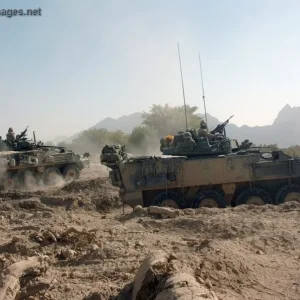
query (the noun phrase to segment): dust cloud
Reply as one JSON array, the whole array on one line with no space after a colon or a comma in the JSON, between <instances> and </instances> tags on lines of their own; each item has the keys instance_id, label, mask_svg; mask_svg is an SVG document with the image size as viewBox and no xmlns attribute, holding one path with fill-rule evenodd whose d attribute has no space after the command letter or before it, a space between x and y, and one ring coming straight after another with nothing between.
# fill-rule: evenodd
<instances>
[{"instance_id":1,"label":"dust cloud","mask_svg":"<svg viewBox=\"0 0 300 300\"><path fill-rule=\"evenodd\" d=\"M88 152L91 154L91 162L96 163L100 162L100 157L102 148L107 144L117 144L113 141L109 140L104 143L100 141L96 143L91 141L85 141L83 142L75 141L71 144L67 144L66 147L76 153L81 154ZM150 138L143 143L138 146L133 146L129 144L125 144L125 152L126 152L135 156L159 156L163 154L160 151L160 138Z\"/></svg>"}]
</instances>

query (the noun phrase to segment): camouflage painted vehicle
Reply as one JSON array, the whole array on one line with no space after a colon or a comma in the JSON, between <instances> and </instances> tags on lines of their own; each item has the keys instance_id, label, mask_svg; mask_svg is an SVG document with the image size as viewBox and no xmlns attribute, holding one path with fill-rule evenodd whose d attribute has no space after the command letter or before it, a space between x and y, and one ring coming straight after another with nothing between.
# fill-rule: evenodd
<instances>
[{"instance_id":1,"label":"camouflage painted vehicle","mask_svg":"<svg viewBox=\"0 0 300 300\"><path fill-rule=\"evenodd\" d=\"M22 188L30 188L37 185L42 180L45 185L55 185L59 180L63 179L67 182L78 179L81 171L84 167L89 165L90 157L89 153L79 155L63 147L49 146L26 139L26 130L19 135L18 135L13 143L6 140L0 141L0 185L2 189L7 190Z\"/></svg>"},{"instance_id":2,"label":"camouflage painted vehicle","mask_svg":"<svg viewBox=\"0 0 300 300\"><path fill-rule=\"evenodd\" d=\"M300 201L300 159L294 159L280 151L273 151L269 149L248 147L242 148L235 140L229 140L225 134L215 143L207 138L201 138L194 140L194 147L178 147L169 143L168 147L163 147L162 151L165 155L159 157L147 156L133 157L129 158L120 153L119 157L113 164L109 165L102 159L102 163L112 169L109 175L113 185L120 188L120 196L124 202L132 207L136 205L148 206L153 205L181 208L216 207L225 208L223 207L245 204L261 205L266 204L278 204L288 201Z\"/></svg>"}]
</instances>

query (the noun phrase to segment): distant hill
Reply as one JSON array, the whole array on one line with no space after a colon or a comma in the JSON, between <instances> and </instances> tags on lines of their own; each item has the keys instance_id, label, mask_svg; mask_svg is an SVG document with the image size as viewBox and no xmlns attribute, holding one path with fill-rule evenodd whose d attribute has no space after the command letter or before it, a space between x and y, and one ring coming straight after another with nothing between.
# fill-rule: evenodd
<instances>
[{"instance_id":1,"label":"distant hill","mask_svg":"<svg viewBox=\"0 0 300 300\"><path fill-rule=\"evenodd\" d=\"M256 144L278 144L279 147L287 147L293 145L300 144L300 107L291 107L290 105L286 105L278 114L272 125L264 126L260 126L250 127L245 125L240 127L233 124L228 124L227 129L228 136L233 137L240 141L247 138L251 141Z\"/></svg>"},{"instance_id":2,"label":"distant hill","mask_svg":"<svg viewBox=\"0 0 300 300\"><path fill-rule=\"evenodd\" d=\"M88 129L94 128L99 129L104 128L110 131L122 130L124 132L129 134L132 130L134 127L139 126L142 122L143 121L142 117L142 113L134 113L127 116L123 116L119 118L115 119L111 118L106 118L90 128ZM81 132L79 132L70 137L66 139L65 138L65 142L70 143L76 138L78 137Z\"/></svg>"},{"instance_id":3,"label":"distant hill","mask_svg":"<svg viewBox=\"0 0 300 300\"><path fill-rule=\"evenodd\" d=\"M231 123L227 124L226 131L227 135L240 141L247 139L258 145L259 144L278 144L279 147L287 147L293 145L300 144L300 107L292 107L289 105L285 105L280 111L277 117L271 125L265 126L257 126L251 127L246 125L239 127ZM117 119L107 118L101 121L91 128L105 128L110 131L121 130L126 133L130 133L132 129L142 123L142 113L137 112L127 116L123 116ZM222 123L218 119L208 114L207 115L209 129L213 129L217 124ZM72 142L80 133L78 133L65 140L68 143ZM199 115L204 118L203 114Z\"/></svg>"},{"instance_id":4,"label":"distant hill","mask_svg":"<svg viewBox=\"0 0 300 300\"><path fill-rule=\"evenodd\" d=\"M93 127L97 129L104 128L105 128L110 131L122 130L123 132L127 133L131 133L132 129L137 126L141 124L143 120L142 118L142 114L138 112L132 114L128 116L123 116L117 119L109 118L107 118L101 121L94 126Z\"/></svg>"}]
</instances>

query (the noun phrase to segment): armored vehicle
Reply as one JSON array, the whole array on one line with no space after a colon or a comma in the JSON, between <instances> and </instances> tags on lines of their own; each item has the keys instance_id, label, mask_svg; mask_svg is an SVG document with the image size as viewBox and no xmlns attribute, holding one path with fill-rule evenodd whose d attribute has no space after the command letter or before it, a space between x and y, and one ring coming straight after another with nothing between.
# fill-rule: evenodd
<instances>
[{"instance_id":1,"label":"armored vehicle","mask_svg":"<svg viewBox=\"0 0 300 300\"><path fill-rule=\"evenodd\" d=\"M148 206L152 205L169 206L176 208L223 207L245 204L261 205L266 204L278 204L288 201L300 201L300 160L292 158L281 151L273 151L269 149L250 147L252 143L246 143L247 147L243 147L235 140L231 140L226 137L225 127L228 122L224 122L216 127L210 134L218 133L218 137L194 137L191 142L192 134L183 133L183 137L174 136L166 138L168 146L160 148L164 155L158 157L152 156L124 157L124 147L122 153L115 151L115 159L108 164L106 159L102 159L102 164L107 165L111 170L109 175L113 185L120 188L120 196L125 203L133 207L137 205ZM186 145L177 142L185 137L188 142Z\"/></svg>"},{"instance_id":2,"label":"armored vehicle","mask_svg":"<svg viewBox=\"0 0 300 300\"><path fill-rule=\"evenodd\" d=\"M89 152L82 155L77 154L63 147L49 146L27 139L26 134L27 129L15 137L17 138L12 142L5 140L0 140L0 185L2 189L7 190L22 188L31 188L38 185L42 179L44 185L54 185L62 179L67 182L78 179L81 171L85 166L89 165L90 157Z\"/></svg>"}]
</instances>

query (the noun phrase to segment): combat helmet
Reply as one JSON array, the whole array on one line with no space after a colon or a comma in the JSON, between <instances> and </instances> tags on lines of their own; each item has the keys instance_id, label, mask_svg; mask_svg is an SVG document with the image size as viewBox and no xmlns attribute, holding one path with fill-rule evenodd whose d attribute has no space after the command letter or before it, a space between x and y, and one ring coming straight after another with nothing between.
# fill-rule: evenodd
<instances>
[{"instance_id":1,"label":"combat helmet","mask_svg":"<svg viewBox=\"0 0 300 300\"><path fill-rule=\"evenodd\" d=\"M13 133L14 132L11 126L8 130L8 132L12 132Z\"/></svg>"},{"instance_id":2,"label":"combat helmet","mask_svg":"<svg viewBox=\"0 0 300 300\"><path fill-rule=\"evenodd\" d=\"M200 123L200 128L203 129L207 129L207 125L205 121L203 119Z\"/></svg>"}]
</instances>

